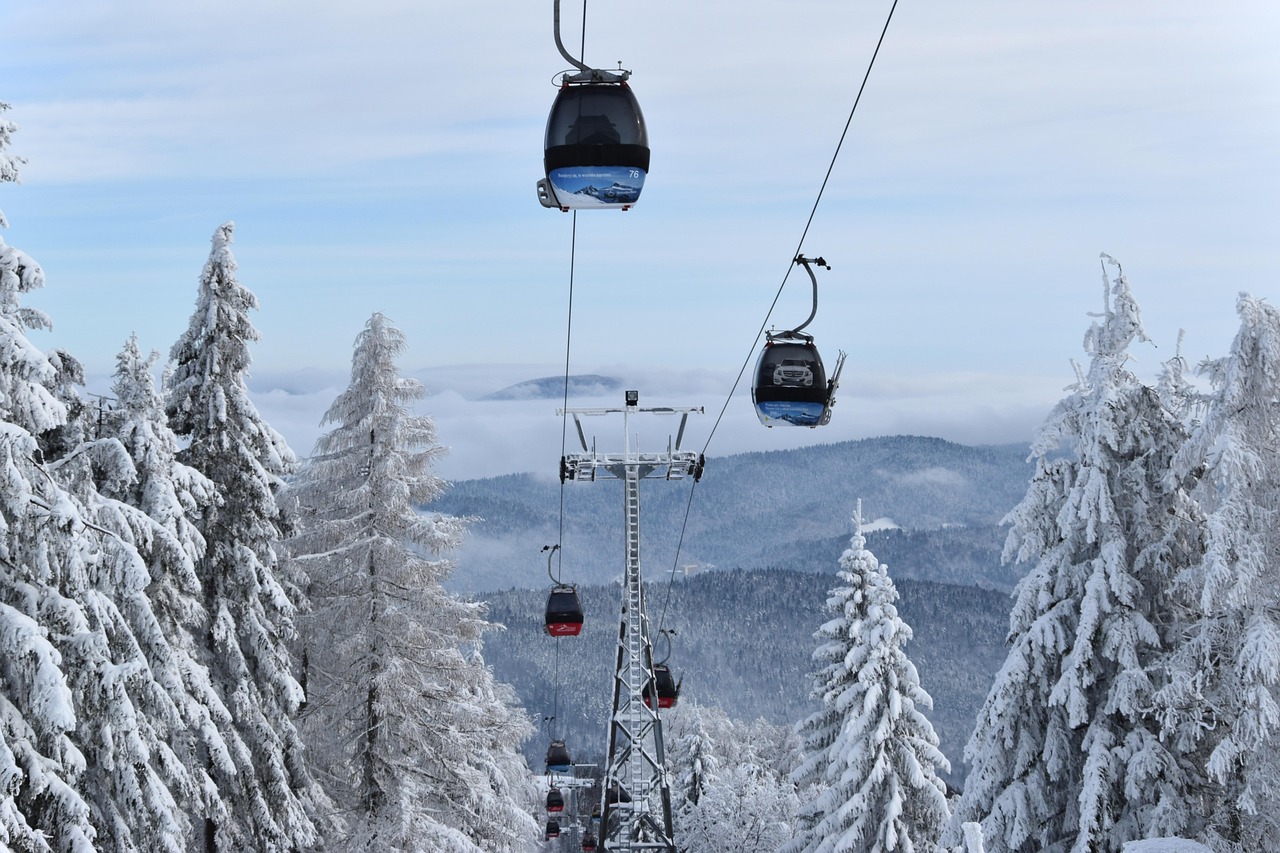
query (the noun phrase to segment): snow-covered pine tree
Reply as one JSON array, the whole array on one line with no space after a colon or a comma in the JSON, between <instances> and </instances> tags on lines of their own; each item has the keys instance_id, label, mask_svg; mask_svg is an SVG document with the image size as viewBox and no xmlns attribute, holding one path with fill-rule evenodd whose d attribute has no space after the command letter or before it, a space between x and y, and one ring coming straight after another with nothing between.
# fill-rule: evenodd
<instances>
[{"instance_id":1,"label":"snow-covered pine tree","mask_svg":"<svg viewBox=\"0 0 1280 853\"><path fill-rule=\"evenodd\" d=\"M188 443L177 457L213 482L218 499L205 505L198 525L207 547L197 566L210 623L203 649L215 688L232 715L233 732L221 733L228 744L240 739L248 748L252 764L245 765L234 751L235 773L211 758L208 769L227 808L226 819L210 818L205 828L205 848L211 851L285 851L308 847L318 839L313 817L323 795L311 778L294 720L303 700L288 643L295 635L295 617L302 595L286 575L278 551L292 526L280 503L285 476L295 469L295 457L282 437L261 419L244 384L251 361L248 346L259 337L247 313L258 306L256 297L238 282L231 247L233 223L227 222L215 231L189 328L173 346L165 409L172 429Z\"/></svg>"},{"instance_id":2,"label":"snow-covered pine tree","mask_svg":"<svg viewBox=\"0 0 1280 853\"><path fill-rule=\"evenodd\" d=\"M1040 428L1032 446L1036 469L1024 499L1005 519L1012 524L1004 557L1035 565L1017 587L1010 623L1010 652L990 691L965 754L973 764L951 826L951 838L957 840L961 821L980 821L990 851L1118 851L1125 840L1181 832L1196 807L1186 797L1188 783L1175 754L1161 741L1159 723L1152 709L1158 657L1176 622L1171 578L1190 559L1195 539L1186 523L1185 494L1165 483L1170 461L1185 436L1180 423L1162 404L1157 392L1139 382L1126 366L1130 342L1144 338L1138 307L1122 273L1110 284L1103 264L1104 313L1084 337L1090 365Z\"/></svg>"},{"instance_id":3,"label":"snow-covered pine tree","mask_svg":"<svg viewBox=\"0 0 1280 853\"><path fill-rule=\"evenodd\" d=\"M57 381L57 368L27 339L25 330L50 326L44 313L21 306L21 295L43 286L44 273L30 257L0 240L0 468L0 670L0 845L19 851L91 851L96 833L90 818L91 809L79 789L87 764L73 737L78 724L75 694L66 650L84 642L93 672L77 682L92 689L94 676L102 674L99 635L92 632L85 603L89 583L81 552L87 531L73 498L40 466L41 451L36 437L65 424L67 408L50 389ZM16 125L0 117L0 183L17 181L20 160L7 152Z\"/></svg>"},{"instance_id":4,"label":"snow-covered pine tree","mask_svg":"<svg viewBox=\"0 0 1280 853\"><path fill-rule=\"evenodd\" d=\"M1201 403L1202 418L1174 461L1171 481L1193 481L1194 516L1203 520L1203 555L1178 578L1188 611L1194 615L1186 639L1169 655L1169 682L1159 697L1175 740L1202 776L1193 794L1207 822L1194 836L1216 850L1253 851L1280 849L1280 488L1280 419L1274 402L1280 397L1280 309L1243 293L1236 304L1242 322L1228 355L1200 365L1212 388Z\"/></svg>"},{"instance_id":5,"label":"snow-covered pine tree","mask_svg":"<svg viewBox=\"0 0 1280 853\"><path fill-rule=\"evenodd\" d=\"M172 742L184 740L186 726L178 707L185 699L175 656L147 598L151 575L137 548L137 534L146 534L152 525L142 512L104 494L136 479L132 461L117 438L94 436L78 388L83 380L79 363L66 353L53 353L54 391L71 413L67 421L38 437L45 472L64 489L78 519L77 550L62 558L79 566L70 576L84 580L74 596L84 607L85 619L81 630L62 650L78 721L72 737L84 758L85 768L79 782L97 832L95 846L100 852L159 851L183 853L191 848L192 826L179 798L189 804L200 786L188 768L190 755L173 751Z\"/></svg>"},{"instance_id":6,"label":"snow-covered pine tree","mask_svg":"<svg viewBox=\"0 0 1280 853\"><path fill-rule=\"evenodd\" d=\"M752 724L735 723L719 708L701 706L690 700L683 700L663 724L668 736L668 766L674 779L673 790L675 835L680 850L702 853L773 853L791 834L799 801L795 787L786 776L797 760L798 742L793 731L758 720Z\"/></svg>"},{"instance_id":7,"label":"snow-covered pine tree","mask_svg":"<svg viewBox=\"0 0 1280 853\"><path fill-rule=\"evenodd\" d=\"M187 850L188 825L169 788L190 788L186 768L165 743L165 702L136 633L155 623L145 595L147 572L130 541L98 523L97 515L114 504L96 491L95 474L114 480L128 479L133 470L118 443L83 441L82 424L68 413L82 408L74 387L80 380L78 362L63 352L46 356L30 344L23 330L50 325L42 313L19 306L19 296L44 284L44 274L30 258L0 242L0 451L5 470L0 494L0 628L4 665L0 670L0 775L4 781L0 812L0 837L9 850ZM17 161L6 154L12 123L0 122L0 180L17 178Z\"/></svg>"},{"instance_id":8,"label":"snow-covered pine tree","mask_svg":"<svg viewBox=\"0 0 1280 853\"><path fill-rule=\"evenodd\" d=\"M678 703L676 710L663 722L668 741L672 746L667 752L673 783L675 821L678 835L683 816L696 807L709 788L716 783L719 771L719 761L714 740L703 715L708 711L692 700Z\"/></svg>"},{"instance_id":9,"label":"snow-covered pine tree","mask_svg":"<svg viewBox=\"0 0 1280 853\"><path fill-rule=\"evenodd\" d=\"M1203 403L1187 378L1188 364L1182 353L1184 332L1180 330L1174 356L1163 363L1156 385L1156 389L1164 406L1176 417L1185 424L1199 422L1202 418L1201 407Z\"/></svg>"},{"instance_id":10,"label":"snow-covered pine tree","mask_svg":"<svg viewBox=\"0 0 1280 853\"><path fill-rule=\"evenodd\" d=\"M770 773L761 765L746 763L729 768L718 783L709 787L697 806L686 810L678 824L676 837L681 850L703 853L773 853L791 838L792 819L799 806L799 799L794 786Z\"/></svg>"},{"instance_id":11,"label":"snow-covered pine tree","mask_svg":"<svg viewBox=\"0 0 1280 853\"><path fill-rule=\"evenodd\" d=\"M940 850L939 839L949 815L945 785L937 772L949 770L949 763L938 748L938 738L924 712L933 702L920 685L917 671L902 649L912 636L911 628L899 617L894 603L899 596L885 568L865 546L860 501L853 517L855 532L840 561L839 579L845 584L832 590L826 606L832 618L813 635L820 643L812 658L822 667L814 674L815 695L823 706L798 726L806 756L792 775L796 783L817 793L801 811L802 825L783 853L878 853Z\"/></svg>"},{"instance_id":12,"label":"snow-covered pine tree","mask_svg":"<svg viewBox=\"0 0 1280 853\"><path fill-rule=\"evenodd\" d=\"M193 831L203 833L206 820L226 821L226 808L207 769L214 762L228 775L253 763L247 745L237 736L229 711L212 685L203 650L208 625L195 564L205 552L205 541L194 523L203 508L218 500L213 484L199 472L177 461L178 441L168 425L152 373L158 354L143 357L134 335L119 353L112 391L115 403L109 414L96 416L102 436L118 441L132 461L135 477L102 483L101 494L129 507L129 512L116 507L99 519L133 544L151 573L146 593L154 621L141 620L147 630L134 630L160 689L153 701L162 706L148 713L149 718L166 720L168 746L181 758L191 778L186 786L171 786L181 809L188 815ZM194 834L185 849L194 847Z\"/></svg>"},{"instance_id":13,"label":"snow-covered pine tree","mask_svg":"<svg viewBox=\"0 0 1280 853\"><path fill-rule=\"evenodd\" d=\"M522 851L539 830L529 813L535 799L519 746L534 730L515 708L514 692L495 680L480 655L482 633L488 629L483 605L461 601L441 586L453 566L442 556L459 546L466 520L418 510L446 486L430 469L442 452L431 417L413 414L409 406L425 394L420 382L399 376L395 362L405 347L403 335L380 314L374 314L356 339L350 384L325 413L322 424L332 424L293 483L303 521L293 552L310 579L311 613L306 617L304 635L309 668L305 730L315 769L348 820L348 838L366 851Z\"/></svg>"}]
</instances>

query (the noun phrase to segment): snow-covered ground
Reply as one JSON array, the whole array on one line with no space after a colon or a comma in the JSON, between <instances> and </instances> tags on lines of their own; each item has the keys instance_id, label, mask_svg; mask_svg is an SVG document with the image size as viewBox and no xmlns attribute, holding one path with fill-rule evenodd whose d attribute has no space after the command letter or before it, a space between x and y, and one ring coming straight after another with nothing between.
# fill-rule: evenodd
<instances>
[{"instance_id":1,"label":"snow-covered ground","mask_svg":"<svg viewBox=\"0 0 1280 853\"><path fill-rule=\"evenodd\" d=\"M1122 853L1211 853L1210 849L1196 842L1188 840L1175 838L1165 838L1161 839L1150 839L1125 843L1122 849Z\"/></svg>"}]
</instances>

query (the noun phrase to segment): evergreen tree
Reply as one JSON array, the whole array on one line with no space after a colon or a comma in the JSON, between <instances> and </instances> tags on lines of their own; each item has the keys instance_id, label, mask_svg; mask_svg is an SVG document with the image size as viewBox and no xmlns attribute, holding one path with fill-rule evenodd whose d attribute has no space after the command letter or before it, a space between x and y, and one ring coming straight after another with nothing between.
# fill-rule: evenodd
<instances>
[{"instance_id":1,"label":"evergreen tree","mask_svg":"<svg viewBox=\"0 0 1280 853\"><path fill-rule=\"evenodd\" d=\"M832 590L826 606L832 618L814 634L820 643L812 658L822 664L815 676L815 695L823 706L799 726L807 756L793 774L796 783L814 788L814 795L802 811L803 826L783 850L787 853L937 851L941 831L949 815L944 784L937 774L950 766L938 748L938 738L923 711L932 707L932 700L920 685L917 671L902 649L913 633L898 615L894 603L899 597L886 569L864 545L860 502L854 516L855 533L840 560L839 579L847 585Z\"/></svg>"},{"instance_id":2,"label":"evergreen tree","mask_svg":"<svg viewBox=\"0 0 1280 853\"><path fill-rule=\"evenodd\" d=\"M1032 447L1037 467L1024 499L1006 520L1012 522L1004 557L1036 565L1017 587L1010 623L1010 652L989 693L966 753L973 766L951 827L956 832L961 821L980 821L991 851L1118 851L1126 840L1181 832L1196 807L1187 799L1188 782L1153 713L1160 654L1178 627L1171 575L1190 560L1195 538L1185 522L1185 495L1167 484L1166 473L1184 434L1179 421L1164 408L1156 391L1141 384L1126 367L1128 345L1144 338L1138 309L1122 273L1110 288L1104 267L1105 314L1085 335L1090 366L1040 429Z\"/></svg>"},{"instance_id":3,"label":"evergreen tree","mask_svg":"<svg viewBox=\"0 0 1280 853\"><path fill-rule=\"evenodd\" d=\"M702 853L772 853L791 835L800 803L794 784L786 777L798 759L799 743L793 731L761 720L748 724L732 720L719 708L702 706L684 699L663 723L668 736L668 764L673 783L675 837L680 850Z\"/></svg>"},{"instance_id":4,"label":"evergreen tree","mask_svg":"<svg viewBox=\"0 0 1280 853\"><path fill-rule=\"evenodd\" d=\"M68 409L53 392L58 368L26 338L26 329L50 327L44 313L21 306L21 295L44 285L43 271L29 256L0 240L0 476L0 684L0 844L19 851L90 850L97 832L90 819L91 808L78 789L87 765L74 737L78 722L72 667L83 661L67 661L65 653L83 643L91 674L77 682L82 687L102 673L100 634L93 634L84 602L89 584L82 549L87 529L75 501L46 471L37 437L64 424ZM0 118L0 183L16 181L21 160L7 152L15 124Z\"/></svg>"},{"instance_id":5,"label":"evergreen tree","mask_svg":"<svg viewBox=\"0 0 1280 853\"><path fill-rule=\"evenodd\" d=\"M262 420L250 400L245 382L251 360L248 346L259 337L247 314L258 305L255 296L236 280L236 265L230 246L234 224L228 222L214 231L211 254L201 275L197 303L188 329L173 346L166 410L173 431L188 442L178 459L213 482L218 499L205 505L198 525L207 547L197 566L210 623L204 640L206 663L223 704L232 712L233 731L221 732L227 744L243 740L249 755L231 752L234 767L210 758L209 771L227 808L225 820L211 816L205 830L207 850L287 851L310 846L318 837L310 814L321 808L320 793L310 776L294 721L303 699L287 644L295 635L294 620L302 596L279 560L278 549L292 526L280 503L285 476L293 471L296 460L282 437Z\"/></svg>"},{"instance_id":6,"label":"evergreen tree","mask_svg":"<svg viewBox=\"0 0 1280 853\"><path fill-rule=\"evenodd\" d=\"M534 801L527 768L517 746L533 733L531 724L514 709L514 692L494 680L480 654L482 633L488 628L483 605L461 601L442 587L453 566L442 556L459 546L466 519L417 511L445 489L430 467L442 452L432 418L411 413L409 406L425 393L420 383L397 375L396 360L405 347L402 334L376 313L356 339L350 385L334 402L321 421L334 427L322 437L294 484L304 523L294 551L311 580L312 613L307 617L305 637L309 667L306 729L317 771L348 820L350 841L369 851L521 851L539 829L527 811Z\"/></svg>"},{"instance_id":7,"label":"evergreen tree","mask_svg":"<svg viewBox=\"0 0 1280 853\"><path fill-rule=\"evenodd\" d=\"M83 604L85 620L80 632L62 653L79 720L72 737L86 761L79 785L90 807L90 818L97 830L96 848L101 851L189 851L192 825L176 798L190 799L198 785L187 767L189 756L175 752L171 744L186 730L178 706L184 699L174 656L149 601L150 570L137 549L138 536L151 526L144 514L104 493L135 480L133 462L115 437L97 437L89 430L89 411L77 392L83 376L79 363L65 353L53 353L55 392L71 413L67 421L39 437L45 472L64 489L82 527L75 553L65 557L79 563L76 576L84 578L75 598Z\"/></svg>"},{"instance_id":8,"label":"evergreen tree","mask_svg":"<svg viewBox=\"0 0 1280 853\"><path fill-rule=\"evenodd\" d=\"M704 719L705 709L690 700L679 704L676 711L664 724L673 747L668 754L674 779L675 805L675 821L678 827L682 824L682 816L696 808L709 789L718 782L719 760L716 753L717 746Z\"/></svg>"},{"instance_id":9,"label":"evergreen tree","mask_svg":"<svg viewBox=\"0 0 1280 853\"><path fill-rule=\"evenodd\" d=\"M1169 683L1159 696L1173 737L1201 775L1194 795L1207 822L1197 836L1216 850L1256 851L1280 848L1280 624L1280 419L1274 405L1280 394L1280 309L1243 293L1236 304L1242 323L1228 356L1202 364L1200 371L1210 379L1211 391L1201 402L1202 418L1174 462L1171 480L1193 482L1194 515L1203 524L1203 554L1178 578L1186 608L1194 615L1185 640L1169 654Z\"/></svg>"},{"instance_id":10,"label":"evergreen tree","mask_svg":"<svg viewBox=\"0 0 1280 853\"><path fill-rule=\"evenodd\" d=\"M161 691L156 700L160 707L149 716L166 719L170 749L182 758L191 778L173 793L195 829L203 833L205 820L226 821L226 808L207 769L215 761L227 775L252 762L248 747L236 735L229 712L212 684L202 651L207 622L196 565L205 552L205 542L195 524L202 508L218 500L213 484L199 472L177 461L178 441L168 425L151 371L158 355L143 356L133 336L118 355L113 387L115 410L98 418L105 435L118 441L133 462L134 478L102 483L101 492L133 510L113 512L119 534L132 543L151 572L146 593L155 622L137 633Z\"/></svg>"},{"instance_id":11,"label":"evergreen tree","mask_svg":"<svg viewBox=\"0 0 1280 853\"><path fill-rule=\"evenodd\" d=\"M794 785L773 775L760 765L747 763L730 768L718 784L709 787L697 805L686 810L678 823L677 842L681 850L702 853L773 853L791 838L792 820L800 804Z\"/></svg>"}]
</instances>

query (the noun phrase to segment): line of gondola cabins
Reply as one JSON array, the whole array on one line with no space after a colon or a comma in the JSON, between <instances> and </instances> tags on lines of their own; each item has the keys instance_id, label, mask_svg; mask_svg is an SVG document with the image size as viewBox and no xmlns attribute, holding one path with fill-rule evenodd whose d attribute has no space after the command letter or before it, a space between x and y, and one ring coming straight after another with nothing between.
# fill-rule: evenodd
<instances>
[{"instance_id":1,"label":"line of gondola cabins","mask_svg":"<svg viewBox=\"0 0 1280 853\"><path fill-rule=\"evenodd\" d=\"M544 144L544 179L538 180L538 197L543 206L564 211L583 209L630 209L639 199L652 160L642 111L627 81L630 72L611 72L588 68L565 54L582 70L576 74L564 73L546 125ZM841 355L829 379L812 335L802 332L817 313L817 284L810 263L829 268L824 259L800 256L794 262L805 267L813 283L813 310L806 322L786 331L768 331L753 374L752 397L758 419L766 426L802 426L812 428L829 423L845 355Z\"/></svg>"},{"instance_id":2,"label":"line of gondola cabins","mask_svg":"<svg viewBox=\"0 0 1280 853\"><path fill-rule=\"evenodd\" d=\"M544 151L545 179L538 182L539 196L545 206L561 209L628 209L638 201L650 163L647 129L639 105L626 80L626 74L586 70L578 75L565 74L547 122ZM796 257L795 264L803 265L813 284L813 310L806 321L790 331L768 332L757 364L751 393L758 417L765 426L788 425L815 427L829 422L844 354L829 380L812 337L802 332L817 313L817 283L811 265L829 267L823 258ZM555 577L546 608L546 629L551 636L577 636L582 629L583 611L575 585L559 583ZM660 663L653 666L659 707L666 708L675 704L675 685L668 667ZM596 186L607 178L609 187Z\"/></svg>"},{"instance_id":3,"label":"line of gondola cabins","mask_svg":"<svg viewBox=\"0 0 1280 853\"><path fill-rule=\"evenodd\" d=\"M538 198L544 207L565 211L582 209L627 210L638 201L650 166L651 155L643 113L627 81L630 72L605 72L588 68L561 50L580 70L579 74L564 73L546 125L544 144L544 179L537 181ZM802 333L817 311L817 282L810 264L830 268L822 258L809 259L799 255L794 263L803 265L813 284L813 311L805 322L788 331L769 331L757 362L752 385L752 399L760 422L768 427L783 425L815 427L828 424L844 359L843 351L829 380L812 336ZM546 631L553 637L579 636L585 614L575 585L554 581L545 610ZM665 662L653 664L653 680L644 688L644 703L665 709L675 706L680 690ZM553 739L547 751L547 773L568 773L573 765L565 741ZM553 786L547 796L546 812L553 816L564 811L563 794ZM548 839L560 836L559 821L550 817L545 834ZM583 851L596 850L596 837L589 831L582 839ZM557 46L559 41L557 0Z\"/></svg>"},{"instance_id":4,"label":"line of gondola cabins","mask_svg":"<svg viewBox=\"0 0 1280 853\"><path fill-rule=\"evenodd\" d=\"M548 841L560 837L561 831L558 816L563 813L565 806L565 801L562 793L559 788L552 786L548 792L546 807L548 814L545 837ZM592 828L583 833L581 844L581 849L586 853L596 850L597 844L595 829L600 823L600 809L597 803L592 814Z\"/></svg>"},{"instance_id":5,"label":"line of gondola cabins","mask_svg":"<svg viewBox=\"0 0 1280 853\"><path fill-rule=\"evenodd\" d=\"M552 575L554 585L548 597L544 617L546 632L553 637L573 637L580 635L584 621L584 611L576 585L558 582ZM650 708L655 699L660 710L675 707L681 689L665 660L652 665L653 677L644 687L644 703ZM546 753L546 769L549 776L572 773L573 761L565 739L552 739ZM545 804L548 817L544 838L551 840L560 836L561 830L557 816L564 811L565 803L562 791L553 784L548 791ZM596 849L596 835L589 829L582 837L582 850L587 853ZM629 794L615 790L608 791L609 802L629 801ZM551 556L560 546L545 546L543 551L549 551L547 573L551 573ZM598 825L600 815L598 803L592 815L593 825Z\"/></svg>"}]
</instances>

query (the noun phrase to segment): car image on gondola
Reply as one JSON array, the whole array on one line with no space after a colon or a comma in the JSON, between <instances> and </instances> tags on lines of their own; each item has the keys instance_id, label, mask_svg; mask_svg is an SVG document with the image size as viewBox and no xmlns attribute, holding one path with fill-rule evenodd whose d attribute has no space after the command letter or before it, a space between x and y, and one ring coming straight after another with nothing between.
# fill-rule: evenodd
<instances>
[{"instance_id":1,"label":"car image on gondola","mask_svg":"<svg viewBox=\"0 0 1280 853\"><path fill-rule=\"evenodd\" d=\"M796 387L808 387L813 385L813 372L803 359L787 358L778 363L773 373L773 384L778 385Z\"/></svg>"}]
</instances>

